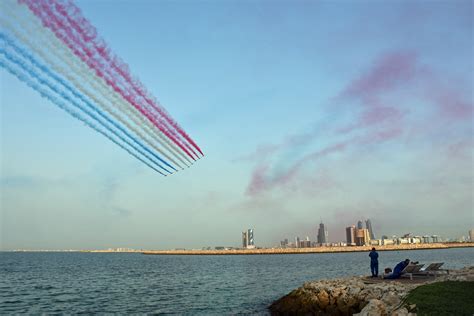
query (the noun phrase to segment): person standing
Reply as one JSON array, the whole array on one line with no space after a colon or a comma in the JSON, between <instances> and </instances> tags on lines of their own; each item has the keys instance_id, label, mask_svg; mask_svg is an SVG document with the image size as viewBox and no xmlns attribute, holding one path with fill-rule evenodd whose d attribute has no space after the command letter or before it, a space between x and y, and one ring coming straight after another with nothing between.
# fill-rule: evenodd
<instances>
[{"instance_id":1,"label":"person standing","mask_svg":"<svg viewBox=\"0 0 474 316\"><path fill-rule=\"evenodd\" d=\"M374 246L369 254L370 259L371 258L370 268L371 268L372 277L378 277L378 254L375 249L375 247Z\"/></svg>"}]
</instances>

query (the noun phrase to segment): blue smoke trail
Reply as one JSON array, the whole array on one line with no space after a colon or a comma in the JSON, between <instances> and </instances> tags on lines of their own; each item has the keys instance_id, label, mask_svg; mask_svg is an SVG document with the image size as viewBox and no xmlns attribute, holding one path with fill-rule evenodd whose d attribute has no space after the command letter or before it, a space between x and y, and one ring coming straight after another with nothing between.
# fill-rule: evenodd
<instances>
[{"instance_id":1,"label":"blue smoke trail","mask_svg":"<svg viewBox=\"0 0 474 316\"><path fill-rule=\"evenodd\" d=\"M18 78L37 91L42 96L51 101L59 107L67 112L75 118L83 122L87 125L107 138L149 167L160 174L166 176L166 175L145 161L136 154L121 144L110 135L105 132L88 120L67 107L66 103L55 97L50 93L46 92L41 86L37 84L31 79L21 73L8 64L0 60L0 65ZM0 51L3 55L12 62L16 64L29 74L29 76L34 78L38 81L63 98L71 102L75 102L71 98L55 89L51 84L38 76L27 69L22 67L21 63L15 61L2 50ZM129 146L136 150L132 145L119 136L115 135L117 137L123 142L124 142ZM138 152L143 155L155 164L157 163L139 151Z\"/></svg>"},{"instance_id":2,"label":"blue smoke trail","mask_svg":"<svg viewBox=\"0 0 474 316\"><path fill-rule=\"evenodd\" d=\"M67 104L51 94L45 91L40 85L36 83L30 78L16 70L11 66L6 63L0 59L0 66L4 68L9 72L27 85L35 90L43 97L55 104L60 108L75 118L81 121L94 130L99 133L103 135L118 146L137 159L153 170L157 172L162 175L166 176L165 174L158 170L140 157L136 154L127 148L98 127L77 113L68 108ZM44 85L46 84L44 80L37 78L35 79Z\"/></svg>"},{"instance_id":3,"label":"blue smoke trail","mask_svg":"<svg viewBox=\"0 0 474 316\"><path fill-rule=\"evenodd\" d=\"M54 73L45 66L39 62L29 53L24 49L16 45L15 42L4 33L0 33L0 39L4 41L12 48L24 57L35 66L57 81L76 97L80 99L84 103L91 109L124 134L139 146L161 162L176 171L176 169L152 151L145 145L127 132L123 127L118 124L94 105L83 95L63 79ZM98 122L101 120L95 115L72 100L68 96L62 95ZM155 161L138 149L136 150L148 158L166 172L171 173L158 162ZM13 57L12 61L18 63L22 63ZM2 49L1 52L9 54ZM122 140L128 144L128 142L122 139ZM129 144L131 147L136 147L130 144Z\"/></svg>"}]
</instances>

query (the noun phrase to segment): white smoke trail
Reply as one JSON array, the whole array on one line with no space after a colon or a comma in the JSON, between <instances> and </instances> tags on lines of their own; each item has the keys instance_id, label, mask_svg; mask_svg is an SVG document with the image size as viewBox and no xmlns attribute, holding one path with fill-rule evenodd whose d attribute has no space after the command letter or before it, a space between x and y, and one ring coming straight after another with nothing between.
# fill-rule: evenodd
<instances>
[{"instance_id":1,"label":"white smoke trail","mask_svg":"<svg viewBox=\"0 0 474 316\"><path fill-rule=\"evenodd\" d=\"M114 55L103 40L99 37L97 32L87 19L82 14L80 9L71 1L65 1L49 0L51 10L55 16L60 17L64 23L69 25L83 45L91 52L99 57L100 56L104 63L108 65L107 69L116 81L120 82L122 86L132 94L138 97L144 107L167 128L167 130L198 158L198 156L192 146L202 154L198 146L193 141L159 104L156 99L149 94L139 80L131 75L128 67L118 56Z\"/></svg>"},{"instance_id":2,"label":"white smoke trail","mask_svg":"<svg viewBox=\"0 0 474 316\"><path fill-rule=\"evenodd\" d=\"M34 31L39 28L45 31L40 33L46 33L47 37L42 42L43 46L49 43L51 49L56 52L61 52L57 56L62 59L62 61L72 68L76 74L80 75L85 73L80 80L88 82L93 88L98 90L103 95L105 100L111 100L111 104L120 105L119 108L126 114L130 110L135 111L127 116L133 120L136 125L146 131L148 136L151 134L154 139L163 146L166 147L163 143L163 136L160 134L156 135L145 128L150 129L150 125L151 123L144 119L135 108L131 108L121 97L106 84L104 83L102 78L96 76L91 69L62 45L59 41L49 29L44 28L40 25L39 21L27 8L23 8L23 13L29 14L24 16L25 17L20 16L15 20L22 22L21 28L25 30L28 35L22 34L25 41L32 38L29 34L34 33L39 33ZM17 13L16 10L10 10L10 15ZM49 56L49 51L45 54ZM43 58L48 59L46 58L43 53ZM39 45L31 45L36 47ZM175 152L169 151L172 152L176 156ZM137 122L138 119L140 123Z\"/></svg>"},{"instance_id":3,"label":"white smoke trail","mask_svg":"<svg viewBox=\"0 0 474 316\"><path fill-rule=\"evenodd\" d=\"M159 118L158 120L143 107L138 100L136 95L125 90L121 83L122 81L114 77L110 70L110 65L95 54L88 45L80 40L74 29L70 27L69 23L64 16L56 14L53 9L53 3L50 1L21 0L20 3L24 3L28 6L29 10L35 14L42 22L44 26L51 29L54 33L70 50L95 71L98 76L102 78L128 102L134 106L144 115L149 119L171 140L187 154L192 157L185 147L181 143L180 139L173 136L162 123Z\"/></svg>"},{"instance_id":4,"label":"white smoke trail","mask_svg":"<svg viewBox=\"0 0 474 316\"><path fill-rule=\"evenodd\" d=\"M63 45L49 29L43 27L37 18L25 7L8 0L1 2L3 12L8 12L8 16L17 22L15 27L9 19L2 18L2 23L10 29L19 38L59 72L65 75L78 88L99 105L107 112L148 143L152 147L177 166L182 168L183 167L163 151L168 150L173 156L183 164L188 166L185 162L177 153L186 158L182 152L176 149L160 131L140 114L136 109L123 100L121 96L105 83L103 79L95 75L93 71ZM101 102L80 82L86 82L93 88L92 91L98 91L103 97ZM58 58L73 71L71 72L64 69L52 57L50 52L55 52ZM40 37L42 38L41 45L36 44L31 40ZM138 128L134 128L126 120L127 118L133 121ZM123 119L117 112L117 110L122 112L127 117ZM156 142L162 146L164 150L157 147ZM150 135L155 141L150 141ZM74 73L80 78L77 78L72 74Z\"/></svg>"},{"instance_id":5,"label":"white smoke trail","mask_svg":"<svg viewBox=\"0 0 474 316\"><path fill-rule=\"evenodd\" d=\"M2 43L0 51L0 65L19 79L38 92L43 97L47 98L59 107L77 119L80 120L93 129L100 133L143 163L157 172L165 176L165 174L155 168L156 163L142 152L138 150L123 138L117 134L102 122L98 121L103 127L98 126L76 109L84 111L82 107L78 105L76 100L70 96L72 94L62 90L33 70L32 65L21 57L12 52L9 44L5 41L4 34L1 34L2 38ZM69 104L73 104L77 107L74 109L69 106ZM89 114L86 110L84 113ZM148 159L151 163L147 162Z\"/></svg>"}]
</instances>

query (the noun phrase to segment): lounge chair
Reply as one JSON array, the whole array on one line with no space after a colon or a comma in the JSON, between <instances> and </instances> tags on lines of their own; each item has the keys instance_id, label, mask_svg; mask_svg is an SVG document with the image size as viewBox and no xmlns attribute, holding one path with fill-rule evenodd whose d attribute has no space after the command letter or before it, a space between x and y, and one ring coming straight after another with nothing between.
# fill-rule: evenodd
<instances>
[{"instance_id":1,"label":"lounge chair","mask_svg":"<svg viewBox=\"0 0 474 316\"><path fill-rule=\"evenodd\" d=\"M413 275L418 273L424 265L425 264L408 264L401 273L401 277L403 277L408 276L410 279L411 281L413 279Z\"/></svg>"},{"instance_id":2,"label":"lounge chair","mask_svg":"<svg viewBox=\"0 0 474 316\"><path fill-rule=\"evenodd\" d=\"M449 270L445 269L440 269L440 267L445 263L441 262L443 263L433 263L429 264L426 268L415 273L418 275L431 275L436 276L436 275L444 273L449 274Z\"/></svg>"}]
</instances>

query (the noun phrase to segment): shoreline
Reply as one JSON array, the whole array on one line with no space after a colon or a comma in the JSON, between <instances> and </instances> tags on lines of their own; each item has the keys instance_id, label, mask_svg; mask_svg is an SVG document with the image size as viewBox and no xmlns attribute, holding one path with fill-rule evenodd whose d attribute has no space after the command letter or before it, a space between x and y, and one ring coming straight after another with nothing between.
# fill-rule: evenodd
<instances>
[{"instance_id":1,"label":"shoreline","mask_svg":"<svg viewBox=\"0 0 474 316\"><path fill-rule=\"evenodd\" d=\"M269 307L270 315L357 315L361 316L378 315L403 316L416 315L417 307L413 305L407 304L406 297L415 289L422 286L449 281L474 282L474 265L460 269L440 270L437 274L416 277L412 279L402 277L394 280L380 279L375 279L365 276L357 276L309 281L273 302Z\"/></svg>"},{"instance_id":2,"label":"shoreline","mask_svg":"<svg viewBox=\"0 0 474 316\"><path fill-rule=\"evenodd\" d=\"M147 255L266 255L289 254L301 254L324 253L366 252L370 251L373 246L356 246L332 247L300 248L273 248L251 249L210 250L155 250L141 251L142 254ZM468 243L442 243L420 244L396 245L376 246L377 251L419 250L445 249L456 248L469 248L474 247L474 242Z\"/></svg>"},{"instance_id":3,"label":"shoreline","mask_svg":"<svg viewBox=\"0 0 474 316\"><path fill-rule=\"evenodd\" d=\"M418 244L387 245L383 246L327 246L308 248L267 248L245 249L229 249L211 250L191 249L169 250L156 250L134 249L121 250L111 249L69 249L65 250L59 249L26 249L0 250L0 252L20 253L21 252L42 252L46 253L51 252L86 253L137 253L147 255L267 255L292 254L336 253L363 252L370 251L374 247L379 251L398 251L421 250L449 249L452 248L469 248L474 247L474 242L464 242L462 243L440 243Z\"/></svg>"}]
</instances>

